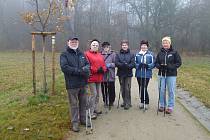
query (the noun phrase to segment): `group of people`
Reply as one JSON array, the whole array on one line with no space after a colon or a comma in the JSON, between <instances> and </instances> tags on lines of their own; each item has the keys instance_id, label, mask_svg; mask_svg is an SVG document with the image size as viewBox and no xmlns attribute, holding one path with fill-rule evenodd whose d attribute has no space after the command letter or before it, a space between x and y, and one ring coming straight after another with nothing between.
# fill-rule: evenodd
<instances>
[{"instance_id":1,"label":"group of people","mask_svg":"<svg viewBox=\"0 0 210 140\"><path fill-rule=\"evenodd\" d=\"M105 106L112 107L115 101L115 68L117 68L117 75L119 78L120 88L120 92L123 99L122 107L127 110L132 107L131 100L131 83L133 75L133 69L136 68L135 75L138 82L140 99L139 109L148 109L149 101L149 96L147 88L150 80L152 77L152 71L155 67L159 70L158 74L159 84L159 94L158 111L161 112L165 111L165 113L170 114L174 111L177 69L182 65L180 54L174 50L171 44L171 37L164 37L162 40L162 46L156 57L154 56L153 52L149 51L149 44L147 40L141 40L137 54L133 54L129 48L129 43L126 39L121 41L121 48L118 53L113 51L109 42L103 42L100 46L100 42L96 39L93 39L90 43L89 50L83 53L79 48L79 39L76 37L68 38L66 51L60 55L60 63L61 69L64 74L70 106L70 113L73 131L78 132L79 130L79 124L89 126L91 125L86 120L86 112L87 108L90 108L91 118L96 119L98 115L103 114L99 105L100 96L102 95L104 104ZM168 90L168 102L166 102L166 86Z\"/></svg>"}]
</instances>

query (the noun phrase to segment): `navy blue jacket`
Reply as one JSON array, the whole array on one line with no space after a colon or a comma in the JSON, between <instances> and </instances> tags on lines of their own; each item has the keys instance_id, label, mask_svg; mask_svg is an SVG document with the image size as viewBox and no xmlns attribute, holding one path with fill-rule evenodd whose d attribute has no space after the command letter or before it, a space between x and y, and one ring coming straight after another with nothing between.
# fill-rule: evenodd
<instances>
[{"instance_id":1,"label":"navy blue jacket","mask_svg":"<svg viewBox=\"0 0 210 140\"><path fill-rule=\"evenodd\" d=\"M154 68L155 64L155 59L153 53L149 51L147 51L144 55L139 53L136 54L135 58L136 68L136 72L135 76L138 78L152 78L152 69ZM148 66L148 68L142 67L140 66L143 64L147 64ZM146 74L145 76L145 72L146 70Z\"/></svg>"},{"instance_id":2,"label":"navy blue jacket","mask_svg":"<svg viewBox=\"0 0 210 140\"><path fill-rule=\"evenodd\" d=\"M121 49L119 53L116 55L115 62L115 66L118 68L117 72L117 76L122 77L132 77L133 75L132 70L135 66L135 58L133 54L131 54L129 49L126 51L125 51Z\"/></svg>"},{"instance_id":3,"label":"navy blue jacket","mask_svg":"<svg viewBox=\"0 0 210 140\"><path fill-rule=\"evenodd\" d=\"M68 47L67 46L67 50L60 55L60 65L61 69L64 74L66 85L66 89L72 89L84 87L87 83L90 70L90 67L88 62L86 58L83 53L79 50L78 49L76 50L71 49Z\"/></svg>"}]
</instances>

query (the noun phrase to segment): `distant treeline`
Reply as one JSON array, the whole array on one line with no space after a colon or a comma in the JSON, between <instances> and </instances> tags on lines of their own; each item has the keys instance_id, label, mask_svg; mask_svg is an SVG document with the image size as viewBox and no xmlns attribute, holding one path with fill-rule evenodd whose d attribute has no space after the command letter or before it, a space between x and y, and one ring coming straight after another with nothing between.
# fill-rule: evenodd
<instances>
[{"instance_id":1,"label":"distant treeline","mask_svg":"<svg viewBox=\"0 0 210 140\"><path fill-rule=\"evenodd\" d=\"M161 44L161 38L166 35L172 37L173 45L176 49L183 53L196 54L210 54L210 0L113 0L77 0L74 13L71 13L71 19L65 24L65 33L59 33L56 40L57 46L57 50L63 50L65 45L66 40L70 34L74 34L80 38L80 43L83 50L87 49L88 40L95 38L99 39L101 42L106 41L110 41L115 51L120 48L120 41L123 39L129 39L131 48L134 50L138 49L140 40L144 39L148 39L153 50L156 51ZM5 0L0 0L0 50L12 50L16 49L25 50L30 50L31 43L30 28L21 21L20 14L27 6L27 4L23 2L24 0L17 1L11 0L3 1ZM40 43L41 39L37 38L37 45ZM48 47L50 44L50 40L48 40Z\"/></svg>"}]
</instances>

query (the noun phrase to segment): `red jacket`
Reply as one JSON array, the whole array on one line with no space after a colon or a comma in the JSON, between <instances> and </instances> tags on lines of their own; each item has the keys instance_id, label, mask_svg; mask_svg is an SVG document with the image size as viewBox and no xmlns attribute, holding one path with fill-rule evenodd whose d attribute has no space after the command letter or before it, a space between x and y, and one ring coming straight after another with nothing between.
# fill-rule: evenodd
<instances>
[{"instance_id":1,"label":"red jacket","mask_svg":"<svg viewBox=\"0 0 210 140\"><path fill-rule=\"evenodd\" d=\"M89 78L88 81L90 83L98 83L102 82L103 78L103 74L98 73L97 71L101 66L105 72L107 70L103 57L100 53L96 52L93 52L89 50L90 51L86 51L85 53L85 57L86 56L90 64L90 69L91 73Z\"/></svg>"}]
</instances>

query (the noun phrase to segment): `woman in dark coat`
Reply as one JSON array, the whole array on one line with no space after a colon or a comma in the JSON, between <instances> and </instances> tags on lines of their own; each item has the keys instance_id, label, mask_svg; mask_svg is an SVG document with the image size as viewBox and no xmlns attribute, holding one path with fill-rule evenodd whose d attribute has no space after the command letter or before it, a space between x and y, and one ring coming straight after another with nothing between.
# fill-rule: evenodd
<instances>
[{"instance_id":1,"label":"woman in dark coat","mask_svg":"<svg viewBox=\"0 0 210 140\"><path fill-rule=\"evenodd\" d=\"M166 114L170 114L173 112L175 103L175 96L176 84L177 70L181 65L182 63L181 58L178 52L173 49L171 43L171 38L169 37L164 37L162 40L162 47L160 51L157 55L156 60L156 64L155 62L156 68L160 69L159 70L158 74L159 80L159 90L160 96L159 103L159 107L158 111L162 112L166 110ZM168 90L168 102L167 104L166 97L166 86Z\"/></svg>"},{"instance_id":2,"label":"woman in dark coat","mask_svg":"<svg viewBox=\"0 0 210 140\"><path fill-rule=\"evenodd\" d=\"M116 67L118 68L117 72L117 76L119 76L119 80L120 84L121 92L123 100L123 105L122 103L121 107L124 107L125 110L128 110L131 106L131 79L133 75L132 70L135 66L135 59L134 54L131 54L129 47L129 42L127 40L123 40L121 43L121 48L120 52L116 55L115 62Z\"/></svg>"}]
</instances>

